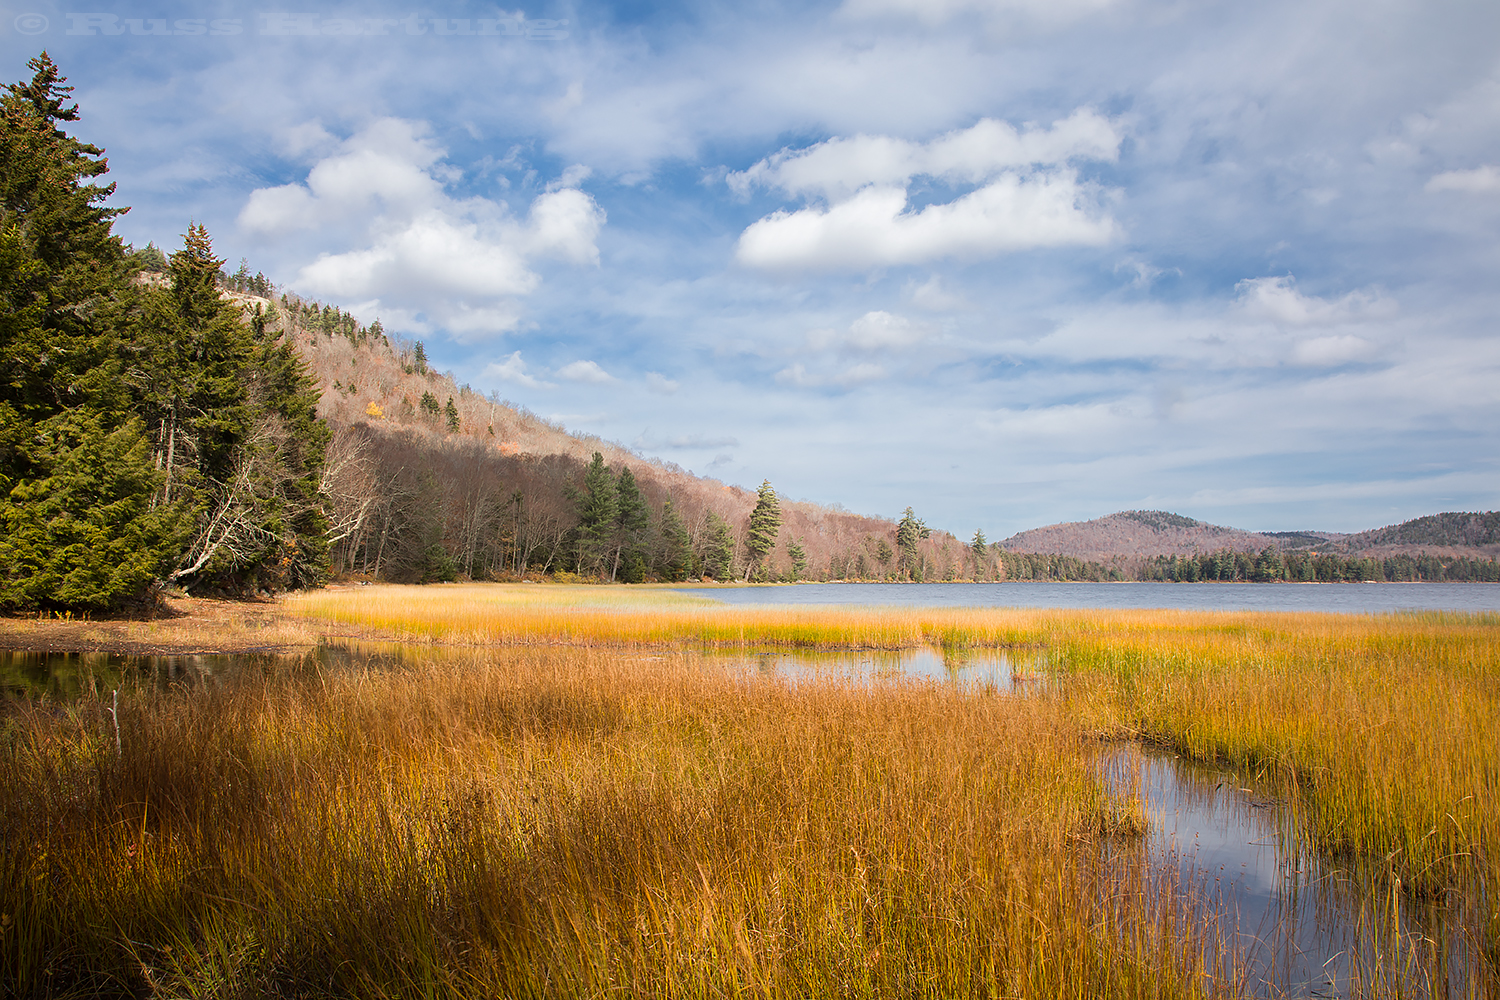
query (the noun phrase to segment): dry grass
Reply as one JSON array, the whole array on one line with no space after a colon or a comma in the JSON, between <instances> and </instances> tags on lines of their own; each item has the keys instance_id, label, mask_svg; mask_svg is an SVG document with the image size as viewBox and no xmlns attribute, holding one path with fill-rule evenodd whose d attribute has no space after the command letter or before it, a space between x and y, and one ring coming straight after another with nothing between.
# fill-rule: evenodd
<instances>
[{"instance_id":1,"label":"dry grass","mask_svg":"<svg viewBox=\"0 0 1500 1000\"><path fill-rule=\"evenodd\" d=\"M1194 759L1263 773L1297 797L1307 835L1325 852L1388 858L1393 873L1435 888L1476 867L1500 887L1500 818L1500 616L1435 613L1356 615L1148 610L968 609L702 606L665 590L594 587L564 588L471 586L440 589L386 588L351 595L309 595L289 603L290 613L454 642L507 644L543 641L623 645L788 646L822 648L978 647L1012 645L1041 647L1064 676L1073 720L1090 731L1145 737ZM1492 919L1500 942L1500 891L1490 892Z\"/></svg>"},{"instance_id":2,"label":"dry grass","mask_svg":"<svg viewBox=\"0 0 1500 1000\"><path fill-rule=\"evenodd\" d=\"M667 588L573 585L469 584L425 587L377 586L354 590L309 592L286 597L282 604L292 618L407 639L486 645L561 643L584 645L771 646L896 649L927 645L996 645L1034 641L1050 612L1016 612L1003 615L984 609L843 608L811 606L731 607Z\"/></svg>"},{"instance_id":3,"label":"dry grass","mask_svg":"<svg viewBox=\"0 0 1500 1000\"><path fill-rule=\"evenodd\" d=\"M5 930L0 935L0 987L22 995L337 996L1178 996L1206 989L1174 903L1104 858L1140 856L1137 814L1105 797L1090 746L1059 705L968 695L937 685L862 687L743 682L681 654L651 660L615 652L535 649L446 655L403 666L129 694L120 707L121 755L101 702L14 707L0 749Z\"/></svg>"}]
</instances>

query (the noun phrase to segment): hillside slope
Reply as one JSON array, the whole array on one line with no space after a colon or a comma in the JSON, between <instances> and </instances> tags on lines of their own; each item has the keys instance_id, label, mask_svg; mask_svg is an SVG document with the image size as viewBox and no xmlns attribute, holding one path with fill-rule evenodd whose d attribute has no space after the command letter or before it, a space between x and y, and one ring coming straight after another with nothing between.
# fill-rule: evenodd
<instances>
[{"instance_id":1,"label":"hillside slope","mask_svg":"<svg viewBox=\"0 0 1500 1000\"><path fill-rule=\"evenodd\" d=\"M713 543L715 518L728 526L736 576L744 570L743 535L757 495L752 491L694 475L672 463L645 457L619 444L569 431L493 394L484 395L427 365L420 344L385 336L378 323L366 327L347 314L285 294L277 300L233 292L248 314L258 311L291 340L324 389L318 411L336 432L330 451L328 492L336 499L334 570L408 580L433 575L434 544L441 547L460 573L475 577L566 568L568 536L578 519L570 492L581 489L589 460L598 452L615 475L629 467L651 512L650 546L662 546L663 510L668 500L687 530L697 576ZM783 499L780 541L768 559L772 578L888 578L895 574L896 525L888 520ZM929 580L962 576L965 549L952 536L936 531L922 543L917 575Z\"/></svg>"}]
</instances>

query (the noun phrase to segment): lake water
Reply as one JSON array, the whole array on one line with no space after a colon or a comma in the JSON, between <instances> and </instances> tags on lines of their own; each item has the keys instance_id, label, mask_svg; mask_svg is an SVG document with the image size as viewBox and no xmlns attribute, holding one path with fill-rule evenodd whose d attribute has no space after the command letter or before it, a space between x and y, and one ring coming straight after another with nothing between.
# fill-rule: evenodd
<instances>
[{"instance_id":1,"label":"lake water","mask_svg":"<svg viewBox=\"0 0 1500 1000\"><path fill-rule=\"evenodd\" d=\"M690 588L679 591L738 605L893 605L935 607L1099 608L1163 608L1228 611L1298 611L1371 614L1410 610L1440 610L1470 612L1500 612L1500 583L1342 583L1338 584L1244 583L1168 583L1146 582L1098 583L1005 582L1001 583L818 583Z\"/></svg>"}]
</instances>

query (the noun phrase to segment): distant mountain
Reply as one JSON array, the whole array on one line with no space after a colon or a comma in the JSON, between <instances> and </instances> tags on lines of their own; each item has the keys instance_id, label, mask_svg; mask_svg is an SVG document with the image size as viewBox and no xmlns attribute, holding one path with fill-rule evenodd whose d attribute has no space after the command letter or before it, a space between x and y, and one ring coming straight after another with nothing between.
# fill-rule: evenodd
<instances>
[{"instance_id":1,"label":"distant mountain","mask_svg":"<svg viewBox=\"0 0 1500 1000\"><path fill-rule=\"evenodd\" d=\"M1000 547L1013 552L1054 553L1097 562L1119 564L1154 555L1183 555L1227 549L1258 552L1270 548L1284 551L1309 550L1352 556L1383 556L1424 553L1475 558L1500 558L1500 512L1470 513L1442 513L1354 534L1310 530L1302 531L1258 532L1208 523L1166 511L1134 510L1119 512L1089 521L1054 524L1021 532L1000 542Z\"/></svg>"}]
</instances>

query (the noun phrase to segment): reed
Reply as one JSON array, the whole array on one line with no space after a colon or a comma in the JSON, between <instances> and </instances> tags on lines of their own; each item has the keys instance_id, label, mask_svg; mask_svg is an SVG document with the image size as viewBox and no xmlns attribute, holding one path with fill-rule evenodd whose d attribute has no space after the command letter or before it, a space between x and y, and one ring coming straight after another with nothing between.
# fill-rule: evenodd
<instances>
[{"instance_id":1,"label":"reed","mask_svg":"<svg viewBox=\"0 0 1500 1000\"><path fill-rule=\"evenodd\" d=\"M1138 812L1106 795L1086 735L1060 702L979 696L938 685L747 682L683 652L647 658L623 650L535 648L431 652L373 669L258 671L235 684L121 690L118 753L104 700L10 705L0 729L0 991L16 995L476 997L647 996L1185 996L1233 990L1208 979L1185 912L1144 877L1122 880L1110 858L1141 856Z\"/></svg>"}]
</instances>

